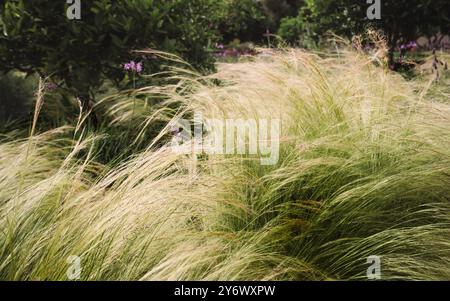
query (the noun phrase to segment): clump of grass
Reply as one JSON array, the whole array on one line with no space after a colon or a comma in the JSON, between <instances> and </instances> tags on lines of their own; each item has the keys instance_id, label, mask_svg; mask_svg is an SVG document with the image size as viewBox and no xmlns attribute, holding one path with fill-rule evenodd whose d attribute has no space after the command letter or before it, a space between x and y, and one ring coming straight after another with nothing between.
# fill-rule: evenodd
<instances>
[{"instance_id":1,"label":"clump of grass","mask_svg":"<svg viewBox=\"0 0 450 301\"><path fill-rule=\"evenodd\" d=\"M426 91L415 91L416 82L407 82L400 76L372 64L363 54L342 50L338 56L320 56L296 50L287 50L272 56L235 64L220 64L218 73L203 77L190 72L178 70L170 85L144 88L136 92L151 97L162 95L164 100L150 108L140 98L119 96L122 103L116 102L110 113L117 116L116 122L130 122L120 113L134 107L133 130L142 132L156 120L168 123L148 146L111 170L96 162L95 144L109 137L78 135L74 141L58 138L65 128L31 137L29 141L14 141L0 144L0 226L0 279L67 280L67 258L73 254L81 258L81 280L311 280L366 279L367 257L374 255L381 257L382 280L403 279L409 280L450 279L450 117L449 104L429 101ZM282 134L279 163L274 166L262 166L254 158L238 156L211 156L199 158L174 153L164 139L170 131L170 119L189 115L200 109L206 118L278 118L282 120ZM33 144L24 163L28 142ZM22 188L18 185L19 177L23 177ZM101 103L114 102L114 96Z\"/></svg>"}]
</instances>

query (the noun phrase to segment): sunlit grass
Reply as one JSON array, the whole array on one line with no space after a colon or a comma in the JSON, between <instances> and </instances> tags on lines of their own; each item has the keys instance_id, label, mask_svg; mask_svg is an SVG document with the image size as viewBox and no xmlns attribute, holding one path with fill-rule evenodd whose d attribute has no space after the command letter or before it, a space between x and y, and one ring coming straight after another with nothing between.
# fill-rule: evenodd
<instances>
[{"instance_id":1,"label":"sunlit grass","mask_svg":"<svg viewBox=\"0 0 450 301\"><path fill-rule=\"evenodd\" d=\"M315 280L366 279L367 256L381 256L382 279L450 279L450 107L448 102L437 101L427 81L406 81L399 75L378 67L362 54L343 50L337 55L322 57L296 50L287 50L276 55L234 64L221 64L217 74L202 76L186 70L174 70L170 85L150 87L104 99L98 106L106 107L112 126L122 124L126 131L131 121L131 138L127 147L149 146L110 168L97 162L96 146L113 137L87 134L83 129L62 128L0 145L0 278L14 280L66 280L69 255L81 256L81 280ZM237 156L196 156L175 154L166 143L170 134L170 121L178 116L189 116L199 109L206 118L278 118L283 121L279 163L274 166L261 166L259 160ZM156 123L162 123L158 136L152 141L144 134ZM149 104L149 99L162 99Z\"/></svg>"}]
</instances>

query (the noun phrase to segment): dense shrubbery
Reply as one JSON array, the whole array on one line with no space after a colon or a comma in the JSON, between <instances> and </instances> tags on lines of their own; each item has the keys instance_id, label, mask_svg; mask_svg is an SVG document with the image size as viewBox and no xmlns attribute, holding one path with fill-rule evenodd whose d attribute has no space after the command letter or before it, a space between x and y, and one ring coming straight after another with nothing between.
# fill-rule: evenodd
<instances>
[{"instance_id":1,"label":"dense shrubbery","mask_svg":"<svg viewBox=\"0 0 450 301\"><path fill-rule=\"evenodd\" d=\"M276 32L281 20L286 17L291 17L296 16L299 9L305 5L305 0L260 0L269 21L269 23L273 32Z\"/></svg>"},{"instance_id":2,"label":"dense shrubbery","mask_svg":"<svg viewBox=\"0 0 450 301\"><path fill-rule=\"evenodd\" d=\"M264 34L268 31L272 33L276 33L281 21L283 17L295 16L300 7L304 6L304 1L300 0L222 0L217 2L221 4L221 20L219 24L220 35L225 43L238 39L247 42L265 42Z\"/></svg>"},{"instance_id":3,"label":"dense shrubbery","mask_svg":"<svg viewBox=\"0 0 450 301\"><path fill-rule=\"evenodd\" d=\"M396 45L414 40L420 33L425 35L448 31L450 22L446 19L445 12L450 10L449 1L382 1L383 18L380 22L370 22L365 18L368 4L345 0L260 0L156 0L114 1L108 0L82 1L82 20L68 20L66 16L67 4L63 1L34 0L33 2L21 0L8 0L0 3L0 71L6 72L16 69L50 78L59 87L58 92L79 97L84 109L89 109L98 91L107 78L107 84L120 90L147 85L150 81L143 77L136 77L136 72L124 71L124 64L131 61L142 64L145 74L153 74L162 70L169 62L154 56L134 53L130 50L150 48L176 54L200 70L211 70L214 66L214 56L238 56L242 54L255 54L253 44L241 43L249 41L264 45L269 42L263 37L267 30L293 45L309 48L321 46L325 33L330 30L345 37L360 33L369 25L383 29L390 49L391 64ZM408 14L404 14L404 7L409 7ZM221 47L214 50L214 45Z\"/></svg>"},{"instance_id":4,"label":"dense shrubbery","mask_svg":"<svg viewBox=\"0 0 450 301\"><path fill-rule=\"evenodd\" d=\"M355 35L365 32L368 27L382 30L389 48L390 58L392 64L394 52L399 43L406 43L423 35L429 35L437 32L448 33L449 23L448 13L450 9L450 2L446 0L402 0L387 0L381 1L381 19L369 20L366 14L371 4L350 0L307 0L300 9L296 17L282 20L279 32L280 36L289 41L307 46L313 44L319 44L326 33L330 31L341 36L350 38Z\"/></svg>"},{"instance_id":5,"label":"dense shrubbery","mask_svg":"<svg viewBox=\"0 0 450 301\"><path fill-rule=\"evenodd\" d=\"M200 69L212 67L212 60L208 48L217 41L228 43L234 40L261 42L267 29L272 33L277 32L286 41L308 47L319 43L323 35L329 30L341 35L350 37L362 31L369 24L384 29L389 46L393 49L397 43L413 40L417 35L448 30L448 23L444 13L449 10L448 1L382 1L383 18L380 22L370 22L365 18L368 4L345 0L334 1L328 0L313 1L291 0L222 0L218 1L206 0L173 0L169 1L159 0L114 1L105 0L83 3L81 20L75 21L68 20L65 13L67 6L64 1L36 0L32 2L7 0L1 5L0 68L5 71L15 68L28 72L37 72L43 75L50 75L81 96L86 96L106 78L119 82L125 77L121 64L133 59L142 60L129 54L129 50L149 47L177 54ZM151 73L159 71L161 62L146 58L144 68ZM414 17L403 12L406 6L412 10Z\"/></svg>"},{"instance_id":6,"label":"dense shrubbery","mask_svg":"<svg viewBox=\"0 0 450 301\"><path fill-rule=\"evenodd\" d=\"M107 78L117 83L123 79L125 74L121 64L130 60L130 50L149 47L178 54L198 68L212 68L212 61L207 50L208 45L215 40L214 19L216 10L214 1L206 0L155 0L117 1L104 0L91 2L87 1L82 2L82 20L69 20L66 16L67 4L63 1L36 0L32 1L15 1L9 0L1 4L0 26L3 33L0 38L0 68L7 71L15 68L30 73L37 72L42 75L49 76L68 88L86 102L103 79ZM161 62L147 58L144 65L151 72L159 71Z\"/></svg>"},{"instance_id":7,"label":"dense shrubbery","mask_svg":"<svg viewBox=\"0 0 450 301\"><path fill-rule=\"evenodd\" d=\"M260 3L253 0L225 0L218 2L221 4L220 15L219 29L223 42L227 43L236 39L243 41L261 41L268 25L268 19L264 12L262 5Z\"/></svg>"},{"instance_id":8,"label":"dense shrubbery","mask_svg":"<svg viewBox=\"0 0 450 301\"><path fill-rule=\"evenodd\" d=\"M4 74L0 73L0 123L5 123L11 120L20 120L27 116L27 112L29 112L29 107L36 85L36 80L34 77L24 78L24 76L15 72L9 72L11 73Z\"/></svg>"},{"instance_id":9,"label":"dense shrubbery","mask_svg":"<svg viewBox=\"0 0 450 301\"><path fill-rule=\"evenodd\" d=\"M282 19L278 33L283 39L289 42L295 42L299 41L300 37L302 34L302 23L300 19L300 18L293 17L290 17Z\"/></svg>"}]
</instances>

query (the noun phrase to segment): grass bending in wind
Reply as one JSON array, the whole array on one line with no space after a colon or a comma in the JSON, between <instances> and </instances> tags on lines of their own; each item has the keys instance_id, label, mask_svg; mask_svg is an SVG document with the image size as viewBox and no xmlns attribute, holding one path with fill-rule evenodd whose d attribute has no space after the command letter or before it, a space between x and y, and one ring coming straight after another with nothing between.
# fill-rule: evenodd
<instances>
[{"instance_id":1,"label":"grass bending in wind","mask_svg":"<svg viewBox=\"0 0 450 301\"><path fill-rule=\"evenodd\" d=\"M450 105L427 99L426 93L416 92L418 83L405 81L400 76L373 65L371 60L358 53L342 51L338 56L319 57L313 54L293 50L247 62L220 65L217 74L202 77L189 71L175 70L171 85L143 88L134 93L164 99L151 107L143 98L112 96L101 103L112 108L109 112L114 122L128 123L129 110L133 109L133 131L142 132L155 121L167 124L147 149L111 169L96 163L93 145L109 137L83 134L76 140L69 139L72 129L62 128L32 136L30 140L0 143L0 279L67 280L68 256L76 255L81 257L81 280L365 280L368 266L366 260L370 255L380 256L382 279L432 280L450 278ZM193 111L202 111L205 118L282 119L282 132L279 163L274 166L261 166L258 158L238 156L196 156L175 154L163 141L170 131L171 117L192 116Z\"/></svg>"}]
</instances>

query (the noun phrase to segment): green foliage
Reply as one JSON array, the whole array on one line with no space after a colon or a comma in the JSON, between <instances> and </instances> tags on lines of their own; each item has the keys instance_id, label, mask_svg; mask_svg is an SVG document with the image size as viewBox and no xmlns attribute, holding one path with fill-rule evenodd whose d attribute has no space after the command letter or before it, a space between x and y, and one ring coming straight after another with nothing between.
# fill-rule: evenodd
<instances>
[{"instance_id":1,"label":"green foliage","mask_svg":"<svg viewBox=\"0 0 450 301\"><path fill-rule=\"evenodd\" d=\"M64 1L49 1L45 0L23 1L8 0L1 4L0 25L2 34L0 38L0 68L7 71L15 68L29 73L36 72L42 75L49 76L64 83L75 94L86 95L99 86L105 77L119 83L125 76L121 65L132 58L130 50L148 47L178 54L195 66L201 68L211 68L212 61L207 51L207 47L215 38L213 21L210 13L215 5L211 0L154 0L114 1L108 0L82 1L81 20L69 20L66 15L67 5ZM159 71L161 61L147 59L145 66L149 73Z\"/></svg>"},{"instance_id":2,"label":"green foliage","mask_svg":"<svg viewBox=\"0 0 450 301\"><path fill-rule=\"evenodd\" d=\"M308 30L301 28L305 33L309 35L318 42L323 35L328 31L332 31L339 35L351 37L353 35L362 33L368 26L383 30L388 44L392 51L398 42L406 42L415 39L423 34L427 34L434 31L445 30L449 20L450 3L445 0L430 1L416 0L399 1L395 0L385 0L381 1L381 20L369 20L367 17L367 11L370 6L370 4L349 0L307 0L306 5L299 11L299 17L303 20L305 24L309 24Z\"/></svg>"},{"instance_id":3,"label":"green foliage","mask_svg":"<svg viewBox=\"0 0 450 301\"><path fill-rule=\"evenodd\" d=\"M314 41L311 39L311 35L307 33L307 25L303 19L297 16L298 17L288 17L281 20L280 26L277 34L285 41L293 45L299 45L308 48L313 48Z\"/></svg>"},{"instance_id":4,"label":"green foliage","mask_svg":"<svg viewBox=\"0 0 450 301\"><path fill-rule=\"evenodd\" d=\"M19 72L10 72L6 74L0 73L0 122L4 123L9 120L19 120L25 118L29 112L29 108L32 103L34 91L37 87L36 78L32 77L24 78L24 74L20 74Z\"/></svg>"},{"instance_id":5,"label":"green foliage","mask_svg":"<svg viewBox=\"0 0 450 301\"><path fill-rule=\"evenodd\" d=\"M275 32L279 25L281 20L285 17L291 17L295 16L300 8L304 6L304 0L261 0L262 5L266 14L267 15L271 25L271 29Z\"/></svg>"},{"instance_id":6,"label":"green foliage","mask_svg":"<svg viewBox=\"0 0 450 301\"><path fill-rule=\"evenodd\" d=\"M236 39L241 41L266 42L264 35L268 29L272 33L276 32L283 17L292 17L296 15L300 7L304 5L303 0L248 0L220 0L220 15L219 30L223 41L227 43Z\"/></svg>"},{"instance_id":7,"label":"green foliage","mask_svg":"<svg viewBox=\"0 0 450 301\"><path fill-rule=\"evenodd\" d=\"M220 21L218 27L222 38L225 43L238 39L242 41L261 41L268 25L268 20L260 3L253 0L224 0L220 2L220 8L219 12L220 16Z\"/></svg>"}]
</instances>

